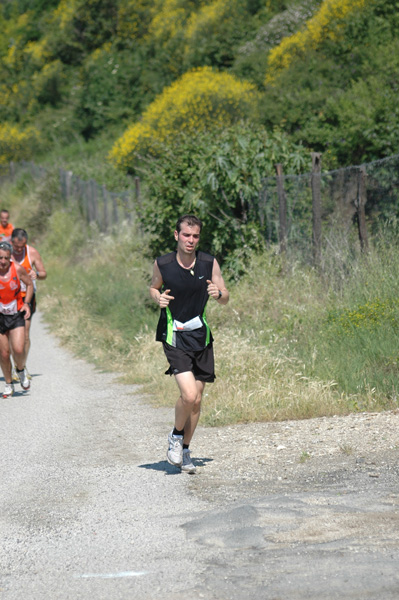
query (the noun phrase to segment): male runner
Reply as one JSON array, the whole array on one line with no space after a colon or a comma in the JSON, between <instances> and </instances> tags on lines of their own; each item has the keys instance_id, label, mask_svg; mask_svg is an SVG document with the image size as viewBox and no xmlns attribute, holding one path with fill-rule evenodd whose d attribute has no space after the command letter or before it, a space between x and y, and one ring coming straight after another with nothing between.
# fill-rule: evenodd
<instances>
[{"instance_id":1,"label":"male runner","mask_svg":"<svg viewBox=\"0 0 399 600\"><path fill-rule=\"evenodd\" d=\"M170 366L166 374L174 375L180 392L175 408L175 425L168 437L167 460L187 473L195 473L196 469L191 460L189 446L199 419L202 396L206 382L213 382L215 378L212 336L206 319L205 310L209 295L221 304L227 304L229 297L217 260L212 256L196 249L199 242L202 223L198 218L192 215L184 215L178 220L174 234L178 250L155 259L150 292L151 297L161 308L156 338L163 343L164 351Z\"/></svg>"},{"instance_id":2,"label":"male runner","mask_svg":"<svg viewBox=\"0 0 399 600\"><path fill-rule=\"evenodd\" d=\"M31 279L24 268L11 261L11 245L7 242L0 242L0 365L6 382L3 394L4 399L14 394L14 387L11 378L10 343L13 349L18 378L23 390L27 390L31 387L25 368L24 347L24 335L25 321L30 315L29 303L33 293L33 284ZM22 299L21 288L23 282L26 288L25 300Z\"/></svg>"},{"instance_id":3,"label":"male runner","mask_svg":"<svg viewBox=\"0 0 399 600\"><path fill-rule=\"evenodd\" d=\"M33 283L33 295L30 304L30 317L25 320L25 341L24 345L25 357L26 364L30 346L30 335L31 319L36 310L36 281L46 279L47 275L43 262L39 253L35 248L27 244L28 238L28 233L23 229L17 228L12 231L11 241L13 254L12 261L24 267ZM21 283L21 290L23 299L26 293L24 283Z\"/></svg>"},{"instance_id":4,"label":"male runner","mask_svg":"<svg viewBox=\"0 0 399 600\"><path fill-rule=\"evenodd\" d=\"M6 209L1 209L0 214L0 242L3 241L10 242L12 232L14 228L12 224L8 222L9 220L9 211Z\"/></svg>"}]
</instances>

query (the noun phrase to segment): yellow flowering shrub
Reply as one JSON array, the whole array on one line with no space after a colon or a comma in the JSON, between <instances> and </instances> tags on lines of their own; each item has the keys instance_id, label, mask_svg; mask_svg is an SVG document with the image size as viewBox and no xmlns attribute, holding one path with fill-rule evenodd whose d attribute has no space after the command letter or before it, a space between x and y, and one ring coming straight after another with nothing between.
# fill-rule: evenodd
<instances>
[{"instance_id":1,"label":"yellow flowering shrub","mask_svg":"<svg viewBox=\"0 0 399 600\"><path fill-rule=\"evenodd\" d=\"M157 43L166 43L177 34L181 34L183 28L190 13L188 9L189 5L185 0L165 0L158 2L153 6L152 14L153 14L149 29L148 37Z\"/></svg>"},{"instance_id":2,"label":"yellow flowering shrub","mask_svg":"<svg viewBox=\"0 0 399 600\"><path fill-rule=\"evenodd\" d=\"M38 130L33 127L29 127L24 130L13 124L5 123L0 125L0 165L5 165L12 161L17 161L29 159L37 149L40 144L40 134Z\"/></svg>"},{"instance_id":3,"label":"yellow flowering shrub","mask_svg":"<svg viewBox=\"0 0 399 600\"><path fill-rule=\"evenodd\" d=\"M189 20L185 34L186 40L195 37L197 31L205 28L208 29L214 27L223 18L228 15L232 3L228 0L217 0L202 7L199 12L192 14Z\"/></svg>"},{"instance_id":4,"label":"yellow flowering shrub","mask_svg":"<svg viewBox=\"0 0 399 600\"><path fill-rule=\"evenodd\" d=\"M362 9L369 0L325 0L313 17L308 20L305 28L288 37L283 38L280 44L271 50L268 57L268 70L266 76L266 83L273 83L276 77L282 71L289 67L296 57L303 56L308 49L316 49L324 39L336 39L339 34L340 29L351 14Z\"/></svg>"},{"instance_id":5,"label":"yellow flowering shrub","mask_svg":"<svg viewBox=\"0 0 399 600\"><path fill-rule=\"evenodd\" d=\"M119 168L129 168L136 154L149 152L155 154L160 143L177 132L197 132L207 129L227 126L240 119L250 116L256 108L257 94L255 87L250 82L242 81L227 73L215 72L209 67L203 67L188 72L163 91L145 111L140 122L132 125L116 143L110 154L110 158Z\"/></svg>"},{"instance_id":6,"label":"yellow flowering shrub","mask_svg":"<svg viewBox=\"0 0 399 600\"><path fill-rule=\"evenodd\" d=\"M399 323L398 318L399 301L395 299L382 300L377 298L362 305L358 305L355 309L346 309L329 313L327 321L329 325L334 327L342 333L349 335L353 335L356 330L373 330L384 324L388 324L393 327L397 328Z\"/></svg>"},{"instance_id":7,"label":"yellow flowering shrub","mask_svg":"<svg viewBox=\"0 0 399 600\"><path fill-rule=\"evenodd\" d=\"M26 45L23 50L24 55L29 59L34 66L38 67L42 67L49 58L49 53L46 48L47 43L45 37L41 40L37 41L29 41Z\"/></svg>"},{"instance_id":8,"label":"yellow flowering shrub","mask_svg":"<svg viewBox=\"0 0 399 600\"><path fill-rule=\"evenodd\" d=\"M33 90L30 80L22 80L12 83L4 83L0 84L0 122L6 122L14 119L16 120L20 117L21 113L25 113L28 106L32 98Z\"/></svg>"},{"instance_id":9,"label":"yellow flowering shrub","mask_svg":"<svg viewBox=\"0 0 399 600\"><path fill-rule=\"evenodd\" d=\"M77 1L75 0L62 0L57 7L53 12L50 18L50 23L55 26L59 29L63 31L67 30L71 24L73 20L76 11Z\"/></svg>"}]
</instances>

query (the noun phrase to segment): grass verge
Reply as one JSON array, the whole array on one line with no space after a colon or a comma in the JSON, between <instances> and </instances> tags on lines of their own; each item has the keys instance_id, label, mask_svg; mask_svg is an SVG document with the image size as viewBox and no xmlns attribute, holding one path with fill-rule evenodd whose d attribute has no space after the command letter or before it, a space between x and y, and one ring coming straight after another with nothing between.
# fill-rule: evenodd
<instances>
[{"instance_id":1,"label":"grass verge","mask_svg":"<svg viewBox=\"0 0 399 600\"><path fill-rule=\"evenodd\" d=\"M375 237L369 256L362 258L349 252L334 263L334 255L328 257L329 277L291 260L286 261L271 250L251 257L242 280L228 283L232 299L224 308L210 299L208 316L215 338L216 382L206 387L201 423L209 425L222 425L241 422L296 419L361 411L397 408L399 389L397 339L399 319L399 257L396 228L393 224L390 231ZM49 278L38 286L38 304L55 333L74 353L104 369L120 373L125 381L141 385L146 399L157 405L174 406L177 390L173 378L164 376L167 364L160 344L154 341L158 311L147 295L153 261L147 257L148 242L135 226L122 225L110 235L101 234L95 227L85 227L76 206L64 207L57 196L56 173L35 184L26 176L14 185L3 188L3 200L10 209L15 225L27 228L43 257Z\"/></svg>"}]
</instances>

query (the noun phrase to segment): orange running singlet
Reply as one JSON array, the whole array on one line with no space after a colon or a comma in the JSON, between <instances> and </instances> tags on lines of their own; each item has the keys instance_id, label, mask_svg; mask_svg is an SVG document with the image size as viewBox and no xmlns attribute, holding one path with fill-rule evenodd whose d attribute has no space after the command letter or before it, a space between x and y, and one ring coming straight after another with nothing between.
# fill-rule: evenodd
<instances>
[{"instance_id":1,"label":"orange running singlet","mask_svg":"<svg viewBox=\"0 0 399 600\"><path fill-rule=\"evenodd\" d=\"M34 267L32 267L32 263L30 255L30 249L29 245L26 245L24 251L24 258L20 261L16 261L14 256L12 259L15 263L16 262L25 268L29 275L29 271ZM21 281L20 283L21 287L22 297L25 297L26 293L26 285ZM34 292L36 291L36 282L37 281L33 280Z\"/></svg>"},{"instance_id":2,"label":"orange running singlet","mask_svg":"<svg viewBox=\"0 0 399 600\"><path fill-rule=\"evenodd\" d=\"M12 233L14 229L14 226L10 223L8 223L6 227L3 227L0 223L0 242L10 242Z\"/></svg>"},{"instance_id":3,"label":"orange running singlet","mask_svg":"<svg viewBox=\"0 0 399 600\"><path fill-rule=\"evenodd\" d=\"M15 263L10 262L9 279L6 281L0 281L0 313L8 315L16 314L23 306L23 301L21 293L21 283L16 271Z\"/></svg>"}]
</instances>

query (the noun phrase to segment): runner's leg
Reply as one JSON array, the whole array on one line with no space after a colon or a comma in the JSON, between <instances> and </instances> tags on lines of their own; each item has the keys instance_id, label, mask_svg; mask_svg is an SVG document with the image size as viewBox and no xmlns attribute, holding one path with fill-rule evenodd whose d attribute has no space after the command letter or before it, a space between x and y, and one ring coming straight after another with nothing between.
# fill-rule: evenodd
<instances>
[{"instance_id":1,"label":"runner's leg","mask_svg":"<svg viewBox=\"0 0 399 600\"><path fill-rule=\"evenodd\" d=\"M25 353L24 349L25 337L25 327L16 327L18 328L11 329L8 333L10 341L10 345L12 346L15 365L18 370L22 370L25 366Z\"/></svg>"},{"instance_id":2,"label":"runner's leg","mask_svg":"<svg viewBox=\"0 0 399 600\"><path fill-rule=\"evenodd\" d=\"M180 391L180 396L175 407L175 426L177 430L181 431L188 425L188 432L190 440L198 422L200 409L200 404L205 383L197 381L191 371L175 374L175 378ZM184 438L184 443L189 444L186 440L186 432Z\"/></svg>"},{"instance_id":3,"label":"runner's leg","mask_svg":"<svg viewBox=\"0 0 399 600\"><path fill-rule=\"evenodd\" d=\"M196 379L197 392L197 396L191 413L187 419L184 428L184 437L183 444L189 445L190 443L199 420L201 408L201 402L203 393L205 386L205 382L200 381Z\"/></svg>"},{"instance_id":4,"label":"runner's leg","mask_svg":"<svg viewBox=\"0 0 399 600\"><path fill-rule=\"evenodd\" d=\"M26 364L28 355L30 348L31 344L30 340L30 336L31 320L26 320L25 323L25 330L24 351L24 364Z\"/></svg>"},{"instance_id":5,"label":"runner's leg","mask_svg":"<svg viewBox=\"0 0 399 600\"><path fill-rule=\"evenodd\" d=\"M6 382L9 383L11 382L11 370L10 351L8 335L8 332L4 334L0 334L0 365Z\"/></svg>"}]
</instances>

